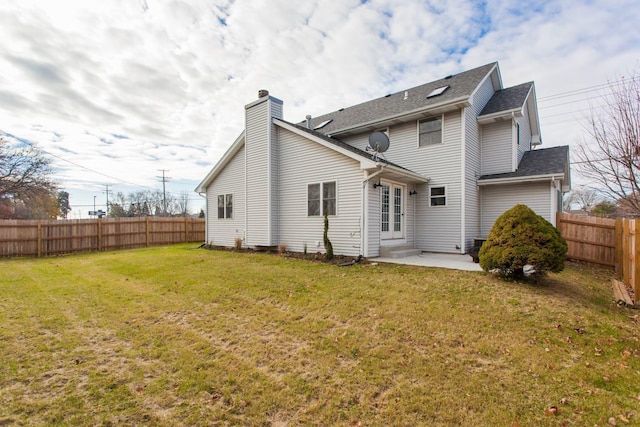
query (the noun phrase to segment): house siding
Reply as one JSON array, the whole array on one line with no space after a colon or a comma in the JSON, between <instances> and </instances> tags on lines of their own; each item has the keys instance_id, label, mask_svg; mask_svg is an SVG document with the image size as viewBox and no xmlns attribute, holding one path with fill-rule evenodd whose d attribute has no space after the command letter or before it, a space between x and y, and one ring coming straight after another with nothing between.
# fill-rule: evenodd
<instances>
[{"instance_id":1,"label":"house siding","mask_svg":"<svg viewBox=\"0 0 640 427\"><path fill-rule=\"evenodd\" d=\"M511 120L503 120L483 125L481 129L481 174L484 175L508 172L513 172L513 152L512 148L513 140L513 124Z\"/></svg>"},{"instance_id":2,"label":"house siding","mask_svg":"<svg viewBox=\"0 0 640 427\"><path fill-rule=\"evenodd\" d=\"M366 256L371 257L376 257L380 255L381 233L381 216L380 193L379 189L374 189L370 180L364 190L367 192L367 227L366 232L368 236L367 249Z\"/></svg>"},{"instance_id":3,"label":"house siding","mask_svg":"<svg viewBox=\"0 0 640 427\"><path fill-rule=\"evenodd\" d=\"M390 148L383 155L388 161L402 165L410 170L430 178L430 184L434 186L445 186L447 193L447 207L429 207L429 187L425 185L417 186L418 195L406 198L405 217L410 216L405 220L407 243L418 249L437 252L460 252L456 247L461 241L461 214L462 210L461 199L462 165L461 158L462 142L462 131L461 110L443 114L443 143L424 147L418 147L418 122L414 121L389 127ZM363 150L368 143L368 132L343 139L343 141ZM379 194L370 194L369 202L370 226L374 215L379 216ZM369 251L374 252L375 239L371 238L369 242ZM370 234L374 228L369 227ZM409 185L406 190L413 189ZM379 231L379 217L377 223Z\"/></svg>"},{"instance_id":4,"label":"house siding","mask_svg":"<svg viewBox=\"0 0 640 427\"><path fill-rule=\"evenodd\" d=\"M246 106L246 127L245 134L246 174L246 244L250 246L270 246L275 244L274 235L277 231L277 202L277 189L274 185L277 169L274 163L277 159L277 152L272 143L275 130L272 121L272 117L281 117L282 111L281 101L268 97Z\"/></svg>"},{"instance_id":5,"label":"house siding","mask_svg":"<svg viewBox=\"0 0 640 427\"><path fill-rule=\"evenodd\" d=\"M530 123L529 118L530 111L526 103L523 110L523 116L516 119L516 121L519 126L520 136L518 145L516 134L517 155L518 153L517 161L517 165L521 161L522 157L526 151L530 151L531 145L530 145L532 136Z\"/></svg>"},{"instance_id":6,"label":"house siding","mask_svg":"<svg viewBox=\"0 0 640 427\"><path fill-rule=\"evenodd\" d=\"M271 184L270 182L271 206L271 232L270 236L271 246L276 244L280 241L279 232L280 224L279 205L279 175L280 167L279 163L280 149L280 143L277 144L279 128L272 122L271 117L282 118L283 114L283 105L280 103L270 102L269 120L270 124L271 138L272 141L270 145L271 155Z\"/></svg>"},{"instance_id":7,"label":"house siding","mask_svg":"<svg viewBox=\"0 0 640 427\"><path fill-rule=\"evenodd\" d=\"M361 208L363 174L358 162L321 145L308 140L285 129L279 128L279 149L280 225L279 229L280 243L285 244L290 251L303 252L305 243L309 253L324 252L323 237L325 219L321 216L308 217L307 212L307 184L335 181L337 193L337 215L329 217L329 236L335 253L353 256L360 254L361 234L360 226L362 213Z\"/></svg>"},{"instance_id":8,"label":"house siding","mask_svg":"<svg viewBox=\"0 0 640 427\"><path fill-rule=\"evenodd\" d=\"M241 148L229 162L226 166L208 187L206 191L208 216L207 217L206 240L208 244L226 246L228 247L233 246L236 238L243 238L245 225L245 155L244 148ZM228 219L218 219L217 211L217 196L221 194L233 194L233 211L232 218Z\"/></svg>"},{"instance_id":9,"label":"house siding","mask_svg":"<svg viewBox=\"0 0 640 427\"><path fill-rule=\"evenodd\" d=\"M552 200L555 196L555 189L553 192L549 182L533 182L529 183L502 185L494 185L482 187L481 195L482 199L482 224L481 235L486 237L490 231L497 218L503 213L517 204L524 204L551 223ZM554 193L554 197L550 196Z\"/></svg>"},{"instance_id":10,"label":"house siding","mask_svg":"<svg viewBox=\"0 0 640 427\"><path fill-rule=\"evenodd\" d=\"M465 175L464 179L465 191L465 221L464 252L473 245L473 239L479 236L481 232L480 216L481 218L480 192L476 182L481 173L481 137L480 126L477 121L477 117L491 98L495 92L491 78L489 75L478 88L470 100L471 106L467 108L464 115L465 124Z\"/></svg>"},{"instance_id":11,"label":"house siding","mask_svg":"<svg viewBox=\"0 0 640 427\"><path fill-rule=\"evenodd\" d=\"M266 101L250 107L246 111L245 151L246 157L246 219L247 223L246 240L247 245L262 245L266 246L271 244L269 237L269 190L270 182L268 157L269 153L269 122L264 119L268 114L268 104Z\"/></svg>"}]
</instances>

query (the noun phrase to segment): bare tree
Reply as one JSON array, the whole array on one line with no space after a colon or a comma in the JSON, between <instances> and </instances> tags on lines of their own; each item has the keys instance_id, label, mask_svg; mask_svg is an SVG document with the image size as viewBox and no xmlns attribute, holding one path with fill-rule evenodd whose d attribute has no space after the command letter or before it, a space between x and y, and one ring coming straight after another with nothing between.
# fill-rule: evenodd
<instances>
[{"instance_id":1,"label":"bare tree","mask_svg":"<svg viewBox=\"0 0 640 427\"><path fill-rule=\"evenodd\" d=\"M0 137L0 217L7 218L56 218L60 210L50 200L57 201L57 184L51 179L52 171L50 164L50 159L39 149L35 145L26 143L13 144L7 139Z\"/></svg>"},{"instance_id":2,"label":"bare tree","mask_svg":"<svg viewBox=\"0 0 640 427\"><path fill-rule=\"evenodd\" d=\"M566 206L577 206L581 210L588 212L590 211L597 205L602 201L602 197L598 191L594 189L587 187L577 187L570 192L567 197L566 202Z\"/></svg>"},{"instance_id":3,"label":"bare tree","mask_svg":"<svg viewBox=\"0 0 640 427\"><path fill-rule=\"evenodd\" d=\"M189 199L190 193L184 189L177 197L176 203L178 210L178 215L186 217L189 215L190 204Z\"/></svg>"},{"instance_id":4,"label":"bare tree","mask_svg":"<svg viewBox=\"0 0 640 427\"><path fill-rule=\"evenodd\" d=\"M606 195L615 200L624 200L631 213L636 216L640 216L640 69L636 69L630 77L621 77L609 84L609 92L603 96L604 104L600 110L593 108L585 126L587 133L582 145L578 146L576 152L578 169L584 177L598 184Z\"/></svg>"}]
</instances>

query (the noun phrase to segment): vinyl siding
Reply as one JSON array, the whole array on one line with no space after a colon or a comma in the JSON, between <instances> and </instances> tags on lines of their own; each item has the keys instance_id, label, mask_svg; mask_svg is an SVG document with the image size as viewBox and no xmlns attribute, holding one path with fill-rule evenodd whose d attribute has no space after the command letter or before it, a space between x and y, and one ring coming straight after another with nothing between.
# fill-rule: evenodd
<instances>
[{"instance_id":1,"label":"vinyl siding","mask_svg":"<svg viewBox=\"0 0 640 427\"><path fill-rule=\"evenodd\" d=\"M455 111L444 115L443 124L443 143L424 147L418 147L418 126L417 122L397 126L390 129L390 138L392 146L386 154L388 160L401 165L430 179L429 185L446 187L447 205L443 207L430 207L428 186L424 186L415 199L416 226L415 235L415 247L424 251L443 252L457 252L455 247L461 243L461 152L462 146L461 111Z\"/></svg>"},{"instance_id":2,"label":"vinyl siding","mask_svg":"<svg viewBox=\"0 0 640 427\"><path fill-rule=\"evenodd\" d=\"M362 187L363 173L358 162L280 127L279 132L279 171L278 183L280 190L280 213L279 242L286 245L289 250L303 253L305 242L309 253L324 252L323 240L324 220L322 216L308 217L307 212L307 184L335 181L337 193L337 215L329 217L329 237L333 245L334 253L355 256L360 254L360 235Z\"/></svg>"},{"instance_id":3,"label":"vinyl siding","mask_svg":"<svg viewBox=\"0 0 640 427\"><path fill-rule=\"evenodd\" d=\"M381 216L380 193L379 189L374 189L370 181L365 190L367 193L368 202L367 209L367 228L366 232L368 237L367 251L366 256L371 257L376 257L380 255L381 231Z\"/></svg>"},{"instance_id":4,"label":"vinyl siding","mask_svg":"<svg viewBox=\"0 0 640 427\"><path fill-rule=\"evenodd\" d=\"M481 227L480 222L480 192L476 182L481 173L481 157L480 126L477 121L477 117L495 92L490 75L479 87L471 99L471 107L467 108L464 116L465 120L465 175L464 179L465 191L465 236L464 240L465 246L465 251L473 245L473 239L479 236Z\"/></svg>"},{"instance_id":5,"label":"vinyl siding","mask_svg":"<svg viewBox=\"0 0 640 427\"><path fill-rule=\"evenodd\" d=\"M246 111L245 151L246 149L247 193L246 201L247 207L247 224L246 243L251 246L258 245L270 245L269 226L269 196L270 192L269 167L269 153L268 140L270 123L266 119L268 112L268 102L265 101L250 107Z\"/></svg>"},{"instance_id":6,"label":"vinyl siding","mask_svg":"<svg viewBox=\"0 0 640 427\"><path fill-rule=\"evenodd\" d=\"M274 141L278 141L278 127L273 122L272 117L282 118L283 114L283 107L281 103L274 102L270 102L270 114L269 119L272 138L272 142L270 146L271 154L271 204L271 238L270 240L272 245L276 245L279 241L279 224L280 220L279 209L279 187L277 178L279 174L279 153L280 145Z\"/></svg>"},{"instance_id":7,"label":"vinyl siding","mask_svg":"<svg viewBox=\"0 0 640 427\"><path fill-rule=\"evenodd\" d=\"M234 156L220 173L206 189L207 205L207 222L206 237L207 243L229 247L233 246L236 238L242 238L245 225L245 181L244 177L245 163L245 151L243 147ZM233 211L232 218L228 219L218 219L217 198L221 194L233 194Z\"/></svg>"},{"instance_id":8,"label":"vinyl siding","mask_svg":"<svg viewBox=\"0 0 640 427\"><path fill-rule=\"evenodd\" d=\"M531 129L529 119L529 108L525 102L525 106L523 110L523 116L516 119L517 124L519 124L520 139L520 143L518 145L517 138L517 134L516 136L517 154L518 152L517 165L521 161L522 157L526 151L530 150L531 136Z\"/></svg>"},{"instance_id":9,"label":"vinyl siding","mask_svg":"<svg viewBox=\"0 0 640 427\"><path fill-rule=\"evenodd\" d=\"M245 112L246 128L245 132L246 172L247 176L246 183L246 209L247 213L246 224L246 244L250 246L269 246L277 244L278 216L278 192L277 185L274 181L278 170L277 159L277 149L271 141L276 138L272 117L282 118L282 102L276 99L269 97L247 106Z\"/></svg>"},{"instance_id":10,"label":"vinyl siding","mask_svg":"<svg viewBox=\"0 0 640 427\"><path fill-rule=\"evenodd\" d=\"M455 247L461 243L461 184L462 180L461 143L462 131L461 110L444 114L443 123L443 143L418 148L418 121L400 124L389 128L390 149L383 154L387 160L431 179L430 185L447 187L447 207L429 207L428 186L421 186L418 190L418 195L405 198L406 203L405 216L407 216L410 204L416 203L410 207L412 216L415 208L415 219L405 220L407 242L412 244L417 249L436 252L458 252ZM363 150L367 146L369 133L364 133L343 140ZM380 214L378 195L372 193L369 202L370 219ZM373 254L376 239L371 235L374 231L372 219L368 230L370 237L368 248ZM379 218L375 218L377 222L376 234L379 242ZM409 191L413 186L408 186Z\"/></svg>"},{"instance_id":11,"label":"vinyl siding","mask_svg":"<svg viewBox=\"0 0 640 427\"><path fill-rule=\"evenodd\" d=\"M482 126L481 131L481 175L509 172L513 172L513 153L512 149L513 133L512 134L513 125L511 120L505 120L487 124Z\"/></svg>"},{"instance_id":12,"label":"vinyl siding","mask_svg":"<svg viewBox=\"0 0 640 427\"><path fill-rule=\"evenodd\" d=\"M482 199L482 220L481 235L486 237L491 229L497 218L503 213L517 204L524 204L528 206L539 215L551 222L551 194L555 195L555 190L552 190L549 182L529 183L503 185L494 185L482 187L481 195Z\"/></svg>"}]
</instances>

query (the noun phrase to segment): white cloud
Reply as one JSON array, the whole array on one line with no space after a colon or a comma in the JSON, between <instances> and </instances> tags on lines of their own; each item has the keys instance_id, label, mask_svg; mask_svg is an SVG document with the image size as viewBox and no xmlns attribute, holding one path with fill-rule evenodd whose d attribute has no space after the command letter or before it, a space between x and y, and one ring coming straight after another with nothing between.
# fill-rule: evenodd
<instances>
[{"instance_id":1,"label":"white cloud","mask_svg":"<svg viewBox=\"0 0 640 427\"><path fill-rule=\"evenodd\" d=\"M11 0L0 5L0 71L0 130L34 141L53 155L63 184L93 191L106 182L124 188L134 188L121 181L158 188L157 169L169 169L177 192L194 187L242 130L244 105L256 99L258 89L264 88L284 101L286 120L301 121L306 114L318 115L497 60L506 86L535 79L541 110L543 139L546 145L572 144L580 132L575 111L586 107L573 98L555 107L543 98L553 94L597 85L634 67L639 59L637 23L640 19L640 10L633 1L541 1L524 4L516 0L462 1L384 0L359 1L219 0L61 1Z\"/></svg>"}]
</instances>

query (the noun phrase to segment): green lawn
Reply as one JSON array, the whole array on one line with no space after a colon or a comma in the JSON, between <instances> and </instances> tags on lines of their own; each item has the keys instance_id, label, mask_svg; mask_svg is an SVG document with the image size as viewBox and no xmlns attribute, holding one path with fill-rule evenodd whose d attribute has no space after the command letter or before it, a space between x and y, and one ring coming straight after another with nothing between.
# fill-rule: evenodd
<instances>
[{"instance_id":1,"label":"green lawn","mask_svg":"<svg viewBox=\"0 0 640 427\"><path fill-rule=\"evenodd\" d=\"M538 284L507 283L483 273L380 264L344 268L272 255L192 249L193 245L174 246L43 259L0 260L0 425L247 425L251 426L336 425L352 426L479 425L514 426L564 425L606 426L612 416L618 425L640 423L640 357L636 311L615 306L609 286L609 273L573 265Z\"/></svg>"}]
</instances>

